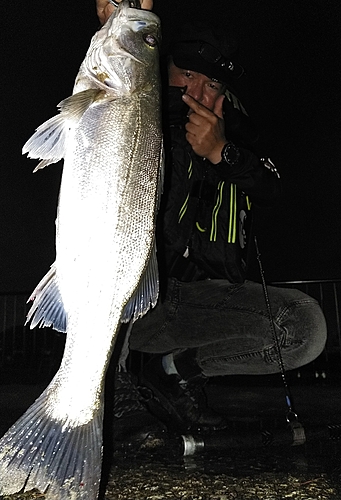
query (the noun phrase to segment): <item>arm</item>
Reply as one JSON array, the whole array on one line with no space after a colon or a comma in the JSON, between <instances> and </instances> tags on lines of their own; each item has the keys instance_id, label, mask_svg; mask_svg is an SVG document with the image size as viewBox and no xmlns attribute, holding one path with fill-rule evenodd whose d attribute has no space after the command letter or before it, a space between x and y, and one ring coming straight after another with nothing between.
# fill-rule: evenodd
<instances>
[{"instance_id":1,"label":"arm","mask_svg":"<svg viewBox=\"0 0 341 500\"><path fill-rule=\"evenodd\" d=\"M221 158L221 152L224 145L228 142L225 136L225 126L222 108L224 99L224 95L220 95L216 101L212 111L201 104L188 94L184 94L183 99L190 108L189 119L186 125L186 138L197 155L208 159L211 163L216 164L220 162Z\"/></svg>"},{"instance_id":2,"label":"arm","mask_svg":"<svg viewBox=\"0 0 341 500\"><path fill-rule=\"evenodd\" d=\"M182 99L190 106L192 111L189 115L189 120L186 126L186 138L193 150L196 154L209 160L220 179L236 184L241 189L258 205L270 205L279 197L281 190L281 185L279 176L276 170L272 164L266 161L262 161L254 154L248 150L243 148L238 148L239 156L238 160L229 164L221 159L221 155L224 145L229 142L225 135L225 125L222 112L223 95L217 99L213 112L191 97L185 94Z\"/></svg>"},{"instance_id":3,"label":"arm","mask_svg":"<svg viewBox=\"0 0 341 500\"><path fill-rule=\"evenodd\" d=\"M101 24L103 25L107 20L108 19L115 8L113 4L109 3L108 0L96 0L96 2L97 14ZM152 10L153 6L153 0L141 0L141 7L146 10ZM121 0L116 0L119 1Z\"/></svg>"},{"instance_id":4,"label":"arm","mask_svg":"<svg viewBox=\"0 0 341 500\"><path fill-rule=\"evenodd\" d=\"M259 159L255 154L244 148L238 148L240 153L238 161L233 165L229 165L222 161L213 167L216 172L221 179L235 184L247 194L256 205L261 206L270 206L277 201L281 194L281 182L280 177L273 163L268 158L264 159Z\"/></svg>"}]
</instances>

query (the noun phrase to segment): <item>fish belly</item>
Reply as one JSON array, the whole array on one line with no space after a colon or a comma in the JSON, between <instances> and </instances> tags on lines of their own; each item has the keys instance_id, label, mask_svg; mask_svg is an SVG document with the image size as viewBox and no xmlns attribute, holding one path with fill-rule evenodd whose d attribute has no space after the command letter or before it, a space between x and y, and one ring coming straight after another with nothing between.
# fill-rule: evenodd
<instances>
[{"instance_id":1,"label":"fish belly","mask_svg":"<svg viewBox=\"0 0 341 500\"><path fill-rule=\"evenodd\" d=\"M120 100L90 108L83 118L74 137L74 146L66 159L61 187L57 224L56 251L56 271L62 299L68 318L68 339L60 375L64 380L67 372L67 384L56 383L56 398L53 403L53 413L55 417L65 414L65 404L78 423L81 414L85 418L91 418L91 412L99 393L99 386L102 382L113 344L113 337L118 328L122 311L138 285L150 257L154 241L156 199L159 175L160 134L155 126L159 116L153 116L148 99L140 101L135 102ZM70 394L76 394L80 387L87 388L78 399L74 397L71 409ZM150 139L151 126L155 127L154 141Z\"/></svg>"}]
</instances>

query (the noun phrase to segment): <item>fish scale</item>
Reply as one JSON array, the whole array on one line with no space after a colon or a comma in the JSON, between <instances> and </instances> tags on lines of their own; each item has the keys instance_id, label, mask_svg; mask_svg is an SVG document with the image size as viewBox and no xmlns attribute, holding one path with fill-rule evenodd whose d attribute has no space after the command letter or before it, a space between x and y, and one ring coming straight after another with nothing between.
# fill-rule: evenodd
<instances>
[{"instance_id":1,"label":"fish scale","mask_svg":"<svg viewBox=\"0 0 341 500\"><path fill-rule=\"evenodd\" d=\"M160 110L160 89L157 42L160 35L159 19L153 13L130 7L128 0L124 0L104 26L93 38L76 80L73 95L60 103L60 114L41 125L22 150L40 161L35 171L64 158L56 225L56 260L30 297L34 302L27 316L32 326L48 327L67 332L64 355L60 367L52 381L37 400L0 440L0 494L4 495L36 488L45 494L46 500L96 500L101 477L104 379L121 321L135 321L155 305L158 294L158 279L155 242L155 223L162 182L162 142Z\"/></svg>"}]
</instances>

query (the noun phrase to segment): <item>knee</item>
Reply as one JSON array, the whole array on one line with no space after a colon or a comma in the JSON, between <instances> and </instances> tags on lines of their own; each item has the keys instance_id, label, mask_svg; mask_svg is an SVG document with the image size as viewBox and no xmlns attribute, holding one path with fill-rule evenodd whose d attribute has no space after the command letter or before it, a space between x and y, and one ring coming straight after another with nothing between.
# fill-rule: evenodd
<instances>
[{"instance_id":1,"label":"knee","mask_svg":"<svg viewBox=\"0 0 341 500\"><path fill-rule=\"evenodd\" d=\"M314 360L321 354L325 347L327 338L327 327L325 318L320 306L316 303L315 305L310 307L306 314L309 318L308 323L306 330L304 339L305 339L306 350L304 358L302 361L302 365L306 364Z\"/></svg>"},{"instance_id":2,"label":"knee","mask_svg":"<svg viewBox=\"0 0 341 500\"><path fill-rule=\"evenodd\" d=\"M287 315L281 326L285 328L286 332L286 338L285 342L290 351L292 350L290 370L309 363L318 357L322 352L325 347L327 336L327 327L325 318L321 308L316 300L310 297L306 296L295 303L291 308L290 314Z\"/></svg>"}]
</instances>

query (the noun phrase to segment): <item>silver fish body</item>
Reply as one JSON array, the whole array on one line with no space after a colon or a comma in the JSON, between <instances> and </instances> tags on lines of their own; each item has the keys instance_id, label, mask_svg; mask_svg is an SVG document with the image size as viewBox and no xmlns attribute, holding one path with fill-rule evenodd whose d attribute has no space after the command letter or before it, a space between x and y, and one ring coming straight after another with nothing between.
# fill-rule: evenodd
<instances>
[{"instance_id":1,"label":"silver fish body","mask_svg":"<svg viewBox=\"0 0 341 500\"><path fill-rule=\"evenodd\" d=\"M93 38L76 80L74 94L60 104L61 113L41 126L23 148L30 156L41 159L40 168L64 158L56 227L56 260L33 294L34 302L29 314L33 326L51 326L60 331L67 331L65 351L60 368L47 389L0 441L0 494L14 493L24 488L46 491L46 499L97 499L101 470L103 402L104 378L121 321L134 321L157 302L158 282L155 249L155 221L161 181L162 145L160 110L160 86L157 42L160 35L159 19L151 12L130 8L128 0L124 0L106 24Z\"/></svg>"}]
</instances>

